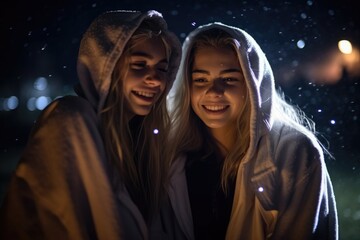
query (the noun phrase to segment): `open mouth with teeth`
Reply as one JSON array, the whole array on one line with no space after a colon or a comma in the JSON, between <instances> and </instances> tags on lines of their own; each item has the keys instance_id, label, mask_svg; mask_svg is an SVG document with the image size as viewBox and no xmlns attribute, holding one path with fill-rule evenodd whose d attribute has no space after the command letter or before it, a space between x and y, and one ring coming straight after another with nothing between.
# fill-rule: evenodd
<instances>
[{"instance_id":1,"label":"open mouth with teeth","mask_svg":"<svg viewBox=\"0 0 360 240\"><path fill-rule=\"evenodd\" d=\"M229 107L229 105L202 105L203 108L208 112L217 113L221 113L226 111Z\"/></svg>"},{"instance_id":2,"label":"open mouth with teeth","mask_svg":"<svg viewBox=\"0 0 360 240\"><path fill-rule=\"evenodd\" d=\"M154 93L142 91L132 91L133 94L139 98L143 99L141 100L149 101L153 101L156 94Z\"/></svg>"}]
</instances>

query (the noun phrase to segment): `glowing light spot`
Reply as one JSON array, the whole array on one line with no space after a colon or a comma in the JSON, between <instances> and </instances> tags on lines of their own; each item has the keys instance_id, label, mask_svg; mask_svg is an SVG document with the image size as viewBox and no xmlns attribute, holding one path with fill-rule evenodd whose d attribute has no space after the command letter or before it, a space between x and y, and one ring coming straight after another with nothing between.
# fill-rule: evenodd
<instances>
[{"instance_id":1,"label":"glowing light spot","mask_svg":"<svg viewBox=\"0 0 360 240\"><path fill-rule=\"evenodd\" d=\"M159 132L159 130L158 129L154 129L153 132L156 136Z\"/></svg>"},{"instance_id":2,"label":"glowing light spot","mask_svg":"<svg viewBox=\"0 0 360 240\"><path fill-rule=\"evenodd\" d=\"M297 67L299 64L300 63L296 60L292 61L292 64L290 64L294 67Z\"/></svg>"},{"instance_id":3,"label":"glowing light spot","mask_svg":"<svg viewBox=\"0 0 360 240\"><path fill-rule=\"evenodd\" d=\"M196 26L196 22L192 22L191 24L192 26Z\"/></svg>"},{"instance_id":4,"label":"glowing light spot","mask_svg":"<svg viewBox=\"0 0 360 240\"><path fill-rule=\"evenodd\" d=\"M263 192L264 190L264 188L263 187L259 187L258 190L259 192Z\"/></svg>"},{"instance_id":5,"label":"glowing light spot","mask_svg":"<svg viewBox=\"0 0 360 240\"><path fill-rule=\"evenodd\" d=\"M302 19L306 19L307 17L308 16L304 13L300 13L302 14L300 15Z\"/></svg>"},{"instance_id":6,"label":"glowing light spot","mask_svg":"<svg viewBox=\"0 0 360 240\"><path fill-rule=\"evenodd\" d=\"M323 111L320 109L318 109L317 112L319 112L319 113Z\"/></svg>"},{"instance_id":7,"label":"glowing light spot","mask_svg":"<svg viewBox=\"0 0 360 240\"><path fill-rule=\"evenodd\" d=\"M335 120L331 120L330 122L333 126L336 122Z\"/></svg>"},{"instance_id":8,"label":"glowing light spot","mask_svg":"<svg viewBox=\"0 0 360 240\"><path fill-rule=\"evenodd\" d=\"M341 52L345 54L351 54L352 52L352 45L350 41L346 40L342 40L338 42L338 47Z\"/></svg>"},{"instance_id":9,"label":"glowing light spot","mask_svg":"<svg viewBox=\"0 0 360 240\"><path fill-rule=\"evenodd\" d=\"M46 89L48 84L47 81L47 79L43 77L40 77L36 79L34 83L34 88L41 91Z\"/></svg>"},{"instance_id":10,"label":"glowing light spot","mask_svg":"<svg viewBox=\"0 0 360 240\"><path fill-rule=\"evenodd\" d=\"M11 97L7 99L7 107L9 110L13 110L17 108L18 106L18 102L19 102L17 97L15 96L11 96Z\"/></svg>"},{"instance_id":11,"label":"glowing light spot","mask_svg":"<svg viewBox=\"0 0 360 240\"><path fill-rule=\"evenodd\" d=\"M33 111L36 110L36 106L35 102L36 104L36 98L34 97L30 97L32 98L28 99L27 103L27 107L29 111Z\"/></svg>"},{"instance_id":12,"label":"glowing light spot","mask_svg":"<svg viewBox=\"0 0 360 240\"><path fill-rule=\"evenodd\" d=\"M50 99L48 97L42 96L40 97L38 97L35 102L35 105L38 110L42 110L50 103Z\"/></svg>"},{"instance_id":13,"label":"glowing light spot","mask_svg":"<svg viewBox=\"0 0 360 240\"><path fill-rule=\"evenodd\" d=\"M298 40L297 43L297 47L301 49L305 47L305 42L302 40Z\"/></svg>"}]
</instances>

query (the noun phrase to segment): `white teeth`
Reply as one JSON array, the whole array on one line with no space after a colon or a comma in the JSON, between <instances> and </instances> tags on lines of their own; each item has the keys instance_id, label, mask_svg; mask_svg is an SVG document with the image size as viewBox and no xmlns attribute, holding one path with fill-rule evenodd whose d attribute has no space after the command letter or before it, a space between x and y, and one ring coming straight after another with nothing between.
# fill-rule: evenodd
<instances>
[{"instance_id":1,"label":"white teeth","mask_svg":"<svg viewBox=\"0 0 360 240\"><path fill-rule=\"evenodd\" d=\"M134 91L136 94L142 96L151 98L155 96L155 93L151 93L142 91Z\"/></svg>"},{"instance_id":2,"label":"white teeth","mask_svg":"<svg viewBox=\"0 0 360 240\"><path fill-rule=\"evenodd\" d=\"M225 109L226 107L225 105L213 106L212 104L211 106L209 105L210 106L205 105L204 106L207 110L214 111L219 111Z\"/></svg>"}]
</instances>

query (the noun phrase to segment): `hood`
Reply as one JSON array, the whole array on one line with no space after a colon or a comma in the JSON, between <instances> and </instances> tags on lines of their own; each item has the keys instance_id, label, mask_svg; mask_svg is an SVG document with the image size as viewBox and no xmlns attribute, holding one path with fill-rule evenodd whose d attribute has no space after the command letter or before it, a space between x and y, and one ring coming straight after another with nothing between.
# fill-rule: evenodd
<instances>
[{"instance_id":1,"label":"hood","mask_svg":"<svg viewBox=\"0 0 360 240\"><path fill-rule=\"evenodd\" d=\"M178 76L185 76L188 67L190 51L193 45L194 38L199 34L204 31L212 29L220 29L228 33L240 43L237 49L237 54L244 76L249 93L251 106L250 133L250 154L260 137L271 128L272 122L271 115L272 99L275 94L275 90L273 73L270 65L264 53L256 42L248 33L241 29L226 25L222 23L216 22L201 26L200 26L189 34L183 45L183 58L181 62L179 74Z\"/></svg>"},{"instance_id":2,"label":"hood","mask_svg":"<svg viewBox=\"0 0 360 240\"><path fill-rule=\"evenodd\" d=\"M82 91L84 96L99 113L103 107L109 91L112 73L115 66L123 51L126 44L143 21L150 18L157 21L169 39L172 49L169 61L168 81L166 89L167 93L171 87L177 72L181 56L181 45L177 37L172 33L167 30L167 25L161 14L154 10L143 13L136 11L131 11L119 10L106 12L97 17L90 25L84 34L80 44L77 65L77 71Z\"/></svg>"}]
</instances>

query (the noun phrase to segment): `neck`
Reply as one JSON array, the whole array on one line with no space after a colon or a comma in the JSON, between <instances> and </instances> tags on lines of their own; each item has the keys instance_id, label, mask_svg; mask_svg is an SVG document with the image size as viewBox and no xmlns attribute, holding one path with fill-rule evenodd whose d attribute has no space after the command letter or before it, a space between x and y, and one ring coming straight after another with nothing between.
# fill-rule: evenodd
<instances>
[{"instance_id":1,"label":"neck","mask_svg":"<svg viewBox=\"0 0 360 240\"><path fill-rule=\"evenodd\" d=\"M124 112L123 117L125 118L126 122L130 122L135 116L135 114L133 112L126 108L124 108Z\"/></svg>"},{"instance_id":2,"label":"neck","mask_svg":"<svg viewBox=\"0 0 360 240\"><path fill-rule=\"evenodd\" d=\"M236 136L236 132L233 127L226 127L222 128L210 129L210 131L213 137L217 140L219 147L221 151L221 154L225 157L233 147L235 143Z\"/></svg>"}]
</instances>

